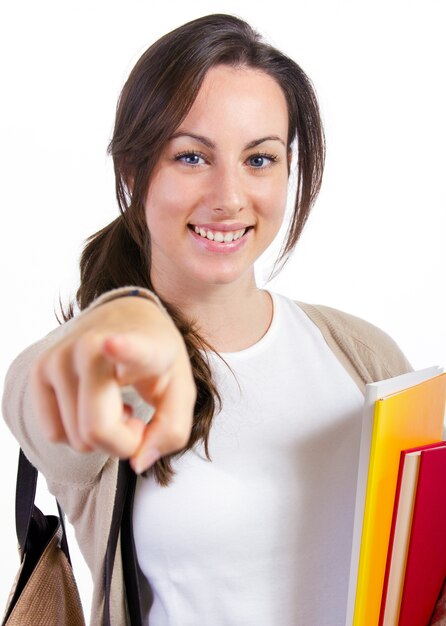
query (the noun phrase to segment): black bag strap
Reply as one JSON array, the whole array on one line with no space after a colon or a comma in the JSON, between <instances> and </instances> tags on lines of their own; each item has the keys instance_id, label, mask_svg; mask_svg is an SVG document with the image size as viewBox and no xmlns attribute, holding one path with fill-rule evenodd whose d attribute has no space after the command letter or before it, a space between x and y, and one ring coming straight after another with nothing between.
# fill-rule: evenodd
<instances>
[{"instance_id":1,"label":"black bag strap","mask_svg":"<svg viewBox=\"0 0 446 626\"><path fill-rule=\"evenodd\" d=\"M15 508L16 530L22 561L29 547L32 519L42 515L39 510L35 505L35 498L38 474L37 470L29 461L20 448L17 476ZM71 566L71 561L69 551L64 520L64 514L57 500L56 500L59 513L62 530L61 546Z\"/></svg>"},{"instance_id":2,"label":"black bag strap","mask_svg":"<svg viewBox=\"0 0 446 626\"><path fill-rule=\"evenodd\" d=\"M37 471L30 463L25 456L22 450L19 451L19 461L17 474L16 491L15 509L16 531L22 557L24 553L32 517L37 483Z\"/></svg>"},{"instance_id":3,"label":"black bag strap","mask_svg":"<svg viewBox=\"0 0 446 626\"><path fill-rule=\"evenodd\" d=\"M129 614L132 626L142 626L142 620L139 579L138 572L136 552L133 531L133 506L137 477L126 460L123 464L128 475L128 483L127 496L124 509L121 527L121 546L124 576Z\"/></svg>"},{"instance_id":4,"label":"black bag strap","mask_svg":"<svg viewBox=\"0 0 446 626\"><path fill-rule=\"evenodd\" d=\"M119 465L116 492L111 524L107 545L105 560L105 602L103 626L111 626L110 605L110 599L111 581L119 533L121 529L121 546L124 581L131 626L142 626L142 615L140 605L140 593L137 569L137 562L133 534L132 512L136 481L136 476L127 461L120 461ZM41 513L34 503L35 499L38 471L29 461L21 449L20 451L17 477L15 510L16 516L16 529L22 560L28 548L33 517ZM62 529L61 547L71 564L64 520L64 514L56 498Z\"/></svg>"},{"instance_id":5,"label":"black bag strap","mask_svg":"<svg viewBox=\"0 0 446 626\"><path fill-rule=\"evenodd\" d=\"M103 626L111 626L110 603L111 581L119 533L121 530L121 547L124 583L131 626L142 626L142 619L139 583L137 569L137 564L133 533L132 513L134 496L136 484L136 476L127 461L120 460L119 464L116 493L105 561L105 601Z\"/></svg>"}]
</instances>

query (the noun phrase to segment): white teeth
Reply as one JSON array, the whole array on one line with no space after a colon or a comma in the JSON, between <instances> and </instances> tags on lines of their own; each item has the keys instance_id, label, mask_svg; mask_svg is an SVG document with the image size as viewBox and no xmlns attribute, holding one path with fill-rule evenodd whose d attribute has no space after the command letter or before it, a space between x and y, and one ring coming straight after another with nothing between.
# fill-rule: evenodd
<instances>
[{"instance_id":1,"label":"white teeth","mask_svg":"<svg viewBox=\"0 0 446 626\"><path fill-rule=\"evenodd\" d=\"M242 237L245 233L246 229L236 231L226 232L206 230L206 229L196 226L194 226L194 231L201 236L210 240L213 240L220 243L229 243L238 239Z\"/></svg>"}]
</instances>

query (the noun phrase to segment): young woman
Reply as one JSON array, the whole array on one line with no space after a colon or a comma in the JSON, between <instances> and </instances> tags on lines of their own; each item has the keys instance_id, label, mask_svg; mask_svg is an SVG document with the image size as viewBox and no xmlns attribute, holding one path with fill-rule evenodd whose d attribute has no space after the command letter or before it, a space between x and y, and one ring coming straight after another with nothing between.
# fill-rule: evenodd
<instances>
[{"instance_id":1,"label":"young woman","mask_svg":"<svg viewBox=\"0 0 446 626\"><path fill-rule=\"evenodd\" d=\"M284 218L290 174L296 160L297 186L294 211L279 262L283 262L296 245L321 184L324 161L324 135L312 84L297 64L267 44L242 20L228 15L212 15L195 20L162 37L144 53L129 76L120 97L110 151L114 159L120 216L88 241L81 260L81 283L77 296L81 314L67 313L65 323L21 354L11 366L5 385L4 411L7 422L30 460L40 469L76 529L79 544L93 574L92 624L101 623L104 601L103 564L119 458L129 458L138 478L132 516L146 622L155 625L343 625L345 616L361 413L365 383L410 371L410 365L393 341L382 331L364 321L334 309L300 303L256 286L253 264L275 238ZM120 559L115 564L111 600L113 624L127 624Z\"/></svg>"}]
</instances>

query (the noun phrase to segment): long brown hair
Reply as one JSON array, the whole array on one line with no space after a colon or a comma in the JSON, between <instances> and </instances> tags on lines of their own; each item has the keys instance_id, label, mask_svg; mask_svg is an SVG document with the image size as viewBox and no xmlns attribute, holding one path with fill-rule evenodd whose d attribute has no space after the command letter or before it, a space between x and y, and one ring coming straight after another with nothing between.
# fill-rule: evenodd
<instances>
[{"instance_id":1,"label":"long brown hair","mask_svg":"<svg viewBox=\"0 0 446 626\"><path fill-rule=\"evenodd\" d=\"M298 240L320 188L325 158L324 134L316 96L310 80L295 62L267 43L244 21L232 15L214 14L191 21L163 36L145 51L130 73L119 97L114 130L108 149L113 158L116 183L116 194L121 214L107 226L87 239L80 261L81 284L75 296L80 309L84 309L103 292L125 285L138 285L154 290L150 277L151 263L150 236L145 219L144 204L152 172L165 145L190 110L208 69L219 64L248 67L261 70L275 79L281 87L286 98L289 116L288 149L297 143L297 188L294 209L284 244L276 264L285 262ZM161 458L152 468L159 485L168 486L174 474L170 459L188 449L201 439L204 443L206 455L209 460L208 439L216 404L221 402L206 358L200 350L210 348L199 335L193 324L168 302L163 302L184 338L190 357L197 389L193 428L187 447L179 453ZM71 304L63 319L74 316Z\"/></svg>"}]
</instances>

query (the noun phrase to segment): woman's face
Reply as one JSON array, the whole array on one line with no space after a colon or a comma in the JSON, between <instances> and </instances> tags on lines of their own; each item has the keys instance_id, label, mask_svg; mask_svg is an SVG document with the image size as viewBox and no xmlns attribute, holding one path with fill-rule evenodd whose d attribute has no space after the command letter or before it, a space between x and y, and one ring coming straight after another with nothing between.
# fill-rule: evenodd
<instances>
[{"instance_id":1,"label":"woman's face","mask_svg":"<svg viewBox=\"0 0 446 626\"><path fill-rule=\"evenodd\" d=\"M267 74L251 69L220 65L209 70L196 99L187 116L168 142L154 171L146 198L145 215L151 237L152 257L151 278L155 288L165 295L171 290L195 291L206 287L243 281L251 284L254 279L253 264L272 241L280 228L286 204L288 177L287 145L288 115L285 97L278 83Z\"/></svg>"}]
</instances>

